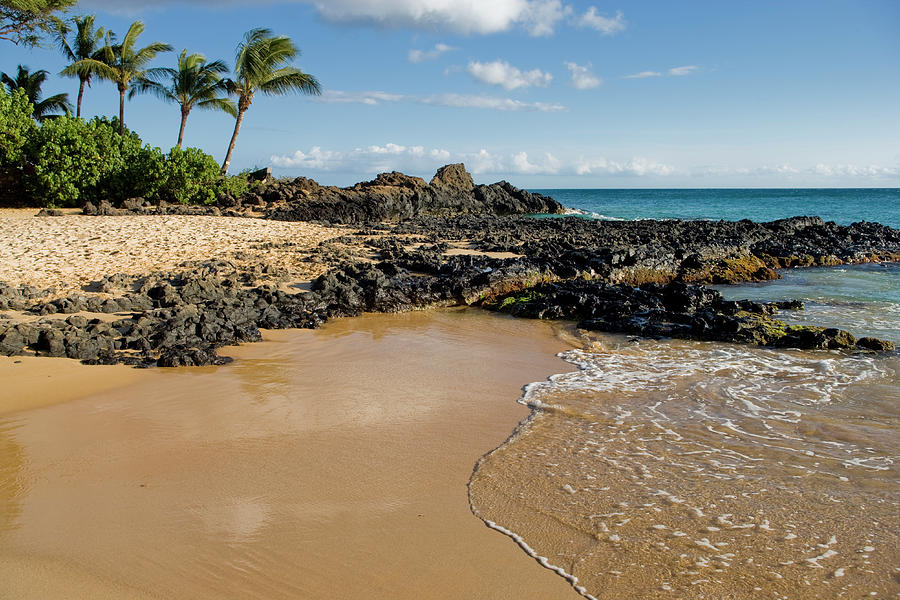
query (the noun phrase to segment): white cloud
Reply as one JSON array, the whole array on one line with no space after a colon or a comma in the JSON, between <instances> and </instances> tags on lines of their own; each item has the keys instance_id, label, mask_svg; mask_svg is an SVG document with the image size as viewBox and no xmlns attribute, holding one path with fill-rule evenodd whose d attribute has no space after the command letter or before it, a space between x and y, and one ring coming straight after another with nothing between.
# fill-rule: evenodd
<instances>
[{"instance_id":1,"label":"white cloud","mask_svg":"<svg viewBox=\"0 0 900 600\"><path fill-rule=\"evenodd\" d=\"M699 166L679 169L671 165L643 157L613 159L602 156L583 156L561 159L549 152L533 153L523 150L501 153L482 148L476 152L460 152L417 144L400 144L389 142L341 151L314 146L308 150L297 150L290 154L271 156L273 166L305 172L345 173L364 178L380 172L397 170L427 178L439 167L448 163L463 162L471 173L491 181L512 176L559 176L573 182L583 179L597 181L603 178L630 178L667 179L683 177L709 178L717 183L738 182L747 185L778 184L812 186L880 184L888 188L900 180L900 165L893 166L820 163L798 166L786 163L753 167L718 165Z\"/></svg>"},{"instance_id":2,"label":"white cloud","mask_svg":"<svg viewBox=\"0 0 900 600\"><path fill-rule=\"evenodd\" d=\"M413 97L402 94L395 94L379 91L349 92L334 90L325 90L320 97L313 97L313 100L328 103L359 103L371 105L376 105L382 102L399 102L412 99Z\"/></svg>"},{"instance_id":3,"label":"white cloud","mask_svg":"<svg viewBox=\"0 0 900 600\"><path fill-rule=\"evenodd\" d=\"M674 76L684 76L692 74L699 70L699 67L695 65L687 65L669 69L668 74Z\"/></svg>"},{"instance_id":4,"label":"white cloud","mask_svg":"<svg viewBox=\"0 0 900 600\"><path fill-rule=\"evenodd\" d=\"M564 63L571 73L571 83L576 89L583 90L595 88L602 84L602 80L590 71L591 63L583 66L573 62L566 62Z\"/></svg>"},{"instance_id":5,"label":"white cloud","mask_svg":"<svg viewBox=\"0 0 900 600\"><path fill-rule=\"evenodd\" d=\"M897 177L900 173L900 168L884 167L877 165L860 166L847 164L828 165L820 163L809 169L812 173L829 177L835 176L854 177Z\"/></svg>"},{"instance_id":6,"label":"white cloud","mask_svg":"<svg viewBox=\"0 0 900 600\"><path fill-rule=\"evenodd\" d=\"M636 158L623 162L610 161L603 157L586 158L581 157L573 161L564 161L548 152L534 159L524 150L507 154L493 153L484 148L475 153L453 152L439 148L427 149L421 145L408 146L392 143L373 145L344 152L323 149L316 145L306 152L298 150L288 155L272 155L271 160L274 166L284 168L306 169L311 171L369 173L397 170L410 173L428 174L434 172L438 167L451 162L463 162L471 173L478 175L488 174L502 178L510 174L525 175L563 175L578 176L601 175L642 176L666 176L676 172L673 167L643 158Z\"/></svg>"},{"instance_id":7,"label":"white cloud","mask_svg":"<svg viewBox=\"0 0 900 600\"><path fill-rule=\"evenodd\" d=\"M572 10L559 0L331 0L300 0L314 5L319 14L326 19L337 22L359 22L378 26L395 28L399 27L432 30L443 30L466 34L490 34L508 31L516 26L523 26L533 35L552 35L556 24Z\"/></svg>"},{"instance_id":8,"label":"white cloud","mask_svg":"<svg viewBox=\"0 0 900 600\"><path fill-rule=\"evenodd\" d=\"M389 142L383 145L373 145L344 152L324 150L317 146L312 147L308 152L298 150L288 155L274 155L269 158L275 167L331 172L336 171L374 173L395 170L410 172L429 172L450 161L451 153L445 149L435 148L428 150L422 145L405 146Z\"/></svg>"},{"instance_id":9,"label":"white cloud","mask_svg":"<svg viewBox=\"0 0 900 600\"><path fill-rule=\"evenodd\" d=\"M286 156L277 156L273 155L270 159L275 166L282 167L302 167L307 169L327 171L333 170L344 161L344 155L340 153L331 151L324 151L318 146L314 146L306 153L300 150L295 151L292 155Z\"/></svg>"},{"instance_id":10,"label":"white cloud","mask_svg":"<svg viewBox=\"0 0 900 600\"><path fill-rule=\"evenodd\" d=\"M488 96L453 94L441 94L418 99L418 103L451 107L488 109L506 111L523 111L556 112L565 110L564 105L539 102L530 103L507 98L500 98Z\"/></svg>"},{"instance_id":11,"label":"white cloud","mask_svg":"<svg viewBox=\"0 0 900 600\"><path fill-rule=\"evenodd\" d=\"M465 165L473 174L494 173L499 173L505 170L504 162L501 156L492 154L482 147L478 153L465 155L462 156Z\"/></svg>"},{"instance_id":12,"label":"white cloud","mask_svg":"<svg viewBox=\"0 0 900 600\"><path fill-rule=\"evenodd\" d=\"M653 77L658 77L662 76L662 73L655 71L642 71L642 72L626 75L625 78L632 79L648 78Z\"/></svg>"},{"instance_id":13,"label":"white cloud","mask_svg":"<svg viewBox=\"0 0 900 600\"><path fill-rule=\"evenodd\" d=\"M887 167L875 165L831 164L819 163L811 166L801 167L785 163L776 165L765 165L754 167L729 167L720 165L699 167L692 170L691 175L699 177L713 176L717 177L738 176L764 177L777 176L790 180L817 181L827 181L831 179L895 179L900 178L900 167Z\"/></svg>"},{"instance_id":14,"label":"white cloud","mask_svg":"<svg viewBox=\"0 0 900 600\"><path fill-rule=\"evenodd\" d=\"M334 23L360 24L388 28L408 28L432 31L447 31L464 34L495 34L521 27L534 36L552 35L560 22L573 16L573 8L561 0L283 0L289 2L312 5L319 16ZM239 0L130 0L126 3L119 0L82 0L79 5L85 9L95 9L116 13L135 14L144 9L158 9L162 6L176 4L215 7L226 5L248 4ZM576 23L593 28L610 35L625 28L625 23L621 11L613 19L597 14L595 7L591 7ZM275 0L260 0L259 4L271 2Z\"/></svg>"},{"instance_id":15,"label":"white cloud","mask_svg":"<svg viewBox=\"0 0 900 600\"><path fill-rule=\"evenodd\" d=\"M597 7L591 6L585 14L579 19L579 24L584 27L590 27L600 32L605 35L612 35L624 30L626 26L623 13L618 10L614 18L605 17L597 13Z\"/></svg>"},{"instance_id":16,"label":"white cloud","mask_svg":"<svg viewBox=\"0 0 900 600\"><path fill-rule=\"evenodd\" d=\"M648 175L665 176L674 174L677 170L672 166L652 161L642 157L636 157L626 162L611 161L603 157L595 158L587 158L581 157L575 162L574 169L575 173L579 175L605 174L616 175L644 176Z\"/></svg>"},{"instance_id":17,"label":"white cloud","mask_svg":"<svg viewBox=\"0 0 900 600\"><path fill-rule=\"evenodd\" d=\"M524 72L504 61L497 60L484 63L476 61L469 61L466 71L479 81L493 85L499 85L508 90L512 90L522 87L538 86L545 87L551 83L553 76L538 69Z\"/></svg>"},{"instance_id":18,"label":"white cloud","mask_svg":"<svg viewBox=\"0 0 900 600\"><path fill-rule=\"evenodd\" d=\"M414 49L409 51L408 58L409 62L418 63L427 60L432 60L447 52L453 51L459 49L442 43L437 43L432 50L425 51Z\"/></svg>"},{"instance_id":19,"label":"white cloud","mask_svg":"<svg viewBox=\"0 0 900 600\"><path fill-rule=\"evenodd\" d=\"M548 36L554 34L557 23L566 17L572 14L572 8L562 4L561 0L534 0L528 4L527 8L523 15L522 21L532 36Z\"/></svg>"},{"instance_id":20,"label":"white cloud","mask_svg":"<svg viewBox=\"0 0 900 600\"><path fill-rule=\"evenodd\" d=\"M328 103L352 103L372 105L388 102L406 102L427 105L460 108L470 108L507 111L523 111L556 112L566 110L564 105L539 102L525 102L513 99L489 96L458 94L439 94L428 96L421 96L402 94L395 94L379 91L348 92L335 90L326 90L321 96L312 98L313 101Z\"/></svg>"},{"instance_id":21,"label":"white cloud","mask_svg":"<svg viewBox=\"0 0 900 600\"><path fill-rule=\"evenodd\" d=\"M552 154L546 153L543 160L539 163L530 163L527 153L523 151L511 156L511 161L510 170L518 174L555 174L559 172L561 164Z\"/></svg>"}]
</instances>

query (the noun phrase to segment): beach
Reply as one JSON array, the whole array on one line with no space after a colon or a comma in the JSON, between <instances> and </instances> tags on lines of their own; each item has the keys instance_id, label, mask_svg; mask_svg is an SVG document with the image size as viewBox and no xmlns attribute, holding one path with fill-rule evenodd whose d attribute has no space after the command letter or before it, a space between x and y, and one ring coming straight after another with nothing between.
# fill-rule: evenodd
<instances>
[{"instance_id":1,"label":"beach","mask_svg":"<svg viewBox=\"0 0 900 600\"><path fill-rule=\"evenodd\" d=\"M204 216L113 216L96 219L86 218L77 211L67 211L64 216L35 218L36 209L0 209L0 254L4 259L0 264L0 281L54 289L53 297L82 292L84 286L113 274L142 275L158 271L184 271L194 262L214 259L233 262L238 265L266 264L275 269L283 269L291 280L309 281L326 271L325 265L308 262L303 251L314 248L323 241L346 234L348 230L299 222L268 222L256 219Z\"/></svg>"},{"instance_id":2,"label":"beach","mask_svg":"<svg viewBox=\"0 0 900 600\"><path fill-rule=\"evenodd\" d=\"M4 311L0 341L17 354L0 357L0 502L0 598L311 597L619 598L714 596L727 587L739 599L764 591L782 599L893 593L896 538L896 394L897 264L870 262L897 252L896 231L866 224L843 228L809 218L770 223L559 221L493 217L414 221L362 229L234 217L167 215L33 217L33 210L0 212L5 248L6 299L20 308ZM838 267L786 271L784 280L718 287L734 301L700 285L561 280L574 264L617 263L607 277L619 281L671 273L721 273L740 237L767 240L781 252L772 264L791 264L795 236L813 252L804 263L830 264L846 231L859 242ZM593 262L558 251L573 239L584 245L611 240L625 250L594 250ZM849 325L887 350L873 351L851 335L836 328ZM809 342L809 351L770 347L781 340ZM631 262L621 258L635 240L650 235ZM732 331L772 332L773 338L725 337ZM807 311L775 302L798 297L811 300ZM705 264L685 251L703 246ZM107 339L109 355L88 342ZM85 351L87 364L64 358ZM798 328L771 320L773 310Z\"/></svg>"},{"instance_id":3,"label":"beach","mask_svg":"<svg viewBox=\"0 0 900 600\"><path fill-rule=\"evenodd\" d=\"M4 398L1 415L3 520L0 536L0 598L250 597L271 598L419 598L423 597L556 598L575 595L568 584L488 528L469 511L465 485L478 458L504 440L528 411L515 402L523 384L567 368L554 354L567 348L549 323L515 320L474 311L451 310L368 316L336 321L316 331L267 332L265 342L222 350L236 362L223 367L146 371L108 367L123 372L119 387L104 390L103 380L120 374L79 365L60 373L54 362L36 358L21 364L0 363L3 380L16 379L18 367L42 371L73 396L66 402L29 410ZM76 379L85 373L98 375L90 381Z\"/></svg>"}]
</instances>

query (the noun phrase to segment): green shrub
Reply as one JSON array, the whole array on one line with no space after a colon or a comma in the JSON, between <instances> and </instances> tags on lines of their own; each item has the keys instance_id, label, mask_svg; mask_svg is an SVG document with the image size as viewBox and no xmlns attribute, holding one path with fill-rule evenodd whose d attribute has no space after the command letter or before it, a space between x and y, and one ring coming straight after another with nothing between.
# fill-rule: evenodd
<instances>
[{"instance_id":1,"label":"green shrub","mask_svg":"<svg viewBox=\"0 0 900 600\"><path fill-rule=\"evenodd\" d=\"M211 204L225 191L238 195L246 191L248 184L246 177L228 177L221 175L219 166L213 157L196 148L174 148L166 155L159 148L143 145L139 137L132 131L121 137L118 132L118 121L96 118L90 121L64 116L44 123L30 132L24 149L25 157L33 166L32 173L26 176L26 190L36 204L51 207L75 207L90 201L96 203L104 199L116 201L132 197L142 197L154 203Z\"/></svg>"},{"instance_id":2,"label":"green shrub","mask_svg":"<svg viewBox=\"0 0 900 600\"><path fill-rule=\"evenodd\" d=\"M27 191L34 201L43 206L72 207L105 198L121 196L131 185L128 178L128 166L142 151L140 140L134 133L119 136L116 122L98 118L88 121L68 116L62 116L45 122L29 138L25 148L26 157L33 166L33 172L27 175L25 181Z\"/></svg>"},{"instance_id":3,"label":"green shrub","mask_svg":"<svg viewBox=\"0 0 900 600\"><path fill-rule=\"evenodd\" d=\"M24 156L23 149L28 139L37 128L35 121L31 117L33 106L28 100L24 90L18 89L11 94L7 93L3 86L0 86L0 167L6 167L21 166Z\"/></svg>"},{"instance_id":4,"label":"green shrub","mask_svg":"<svg viewBox=\"0 0 900 600\"><path fill-rule=\"evenodd\" d=\"M156 200L164 200L168 202L184 204L210 204L216 201L220 181L222 177L219 166L213 157L196 148L190 148L182 149L174 147L165 158L165 181Z\"/></svg>"}]
</instances>

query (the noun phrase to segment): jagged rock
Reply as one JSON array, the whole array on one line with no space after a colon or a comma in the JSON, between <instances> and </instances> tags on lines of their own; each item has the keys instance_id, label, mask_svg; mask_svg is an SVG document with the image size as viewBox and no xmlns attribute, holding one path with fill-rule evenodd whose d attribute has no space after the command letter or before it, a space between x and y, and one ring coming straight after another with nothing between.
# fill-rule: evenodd
<instances>
[{"instance_id":1,"label":"jagged rock","mask_svg":"<svg viewBox=\"0 0 900 600\"><path fill-rule=\"evenodd\" d=\"M272 207L266 213L267 218L279 220L306 221L320 221L355 224L404 220L420 215L493 214L562 213L563 207L551 198L518 189L505 182L484 186L475 184L462 163L441 167L429 184L420 178L396 172L379 174L373 181L359 183L349 188L324 187L309 179L300 177L292 181L275 182L260 194Z\"/></svg>"},{"instance_id":2,"label":"jagged rock","mask_svg":"<svg viewBox=\"0 0 900 600\"><path fill-rule=\"evenodd\" d=\"M475 185L471 176L466 170L464 164L460 163L446 165L439 168L429 185L442 191L452 194L470 194L475 190Z\"/></svg>"},{"instance_id":3,"label":"jagged rock","mask_svg":"<svg viewBox=\"0 0 900 600\"><path fill-rule=\"evenodd\" d=\"M895 350L895 346L892 342L872 337L862 337L857 340L856 344L858 348L880 352L891 351Z\"/></svg>"}]
</instances>

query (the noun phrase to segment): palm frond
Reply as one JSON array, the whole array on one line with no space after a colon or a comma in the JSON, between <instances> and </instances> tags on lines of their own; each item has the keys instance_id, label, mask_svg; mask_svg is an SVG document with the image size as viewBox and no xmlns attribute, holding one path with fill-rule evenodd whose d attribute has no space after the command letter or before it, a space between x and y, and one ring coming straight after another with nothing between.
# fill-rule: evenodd
<instances>
[{"instance_id":1,"label":"palm frond","mask_svg":"<svg viewBox=\"0 0 900 600\"><path fill-rule=\"evenodd\" d=\"M68 66L60 74L70 76L76 76L81 72L89 72L96 75L102 79L114 82L118 81L118 72L116 68L105 62L92 58L87 58Z\"/></svg>"},{"instance_id":2,"label":"palm frond","mask_svg":"<svg viewBox=\"0 0 900 600\"><path fill-rule=\"evenodd\" d=\"M145 29L145 24L141 21L136 21L131 24L124 37L120 46L120 56L130 57L133 53L133 49L136 43L138 37L142 34Z\"/></svg>"},{"instance_id":3,"label":"palm frond","mask_svg":"<svg viewBox=\"0 0 900 600\"><path fill-rule=\"evenodd\" d=\"M131 63L135 68L139 68L145 65L151 61L160 53L172 51L173 47L168 44L160 42L155 42L134 52L131 58Z\"/></svg>"},{"instance_id":4,"label":"palm frond","mask_svg":"<svg viewBox=\"0 0 900 600\"><path fill-rule=\"evenodd\" d=\"M54 29L53 37L60 52L69 60L74 61L79 59L72 48L69 44L67 39L72 30L68 23L60 21Z\"/></svg>"},{"instance_id":5,"label":"palm frond","mask_svg":"<svg viewBox=\"0 0 900 600\"><path fill-rule=\"evenodd\" d=\"M38 121L42 121L50 116L48 112L59 110L66 113L72 113L72 106L68 100L68 94L63 93L51 96L39 102L34 104L34 110L33 115Z\"/></svg>"},{"instance_id":6,"label":"palm frond","mask_svg":"<svg viewBox=\"0 0 900 600\"><path fill-rule=\"evenodd\" d=\"M269 95L278 95L292 92L313 95L321 95L321 86L317 79L313 76L305 73L293 67L285 67L272 73L270 78L259 86L260 91Z\"/></svg>"},{"instance_id":7,"label":"palm frond","mask_svg":"<svg viewBox=\"0 0 900 600\"><path fill-rule=\"evenodd\" d=\"M131 99L135 96L140 94L149 93L166 102L177 102L178 98L172 94L166 86L159 82L146 78L141 77L134 80L131 84L129 89L128 98Z\"/></svg>"},{"instance_id":8,"label":"palm frond","mask_svg":"<svg viewBox=\"0 0 900 600\"><path fill-rule=\"evenodd\" d=\"M197 108L208 110L219 110L228 114L233 117L237 117L238 111L237 107L233 100L229 98L215 98L201 101L196 104Z\"/></svg>"}]
</instances>

